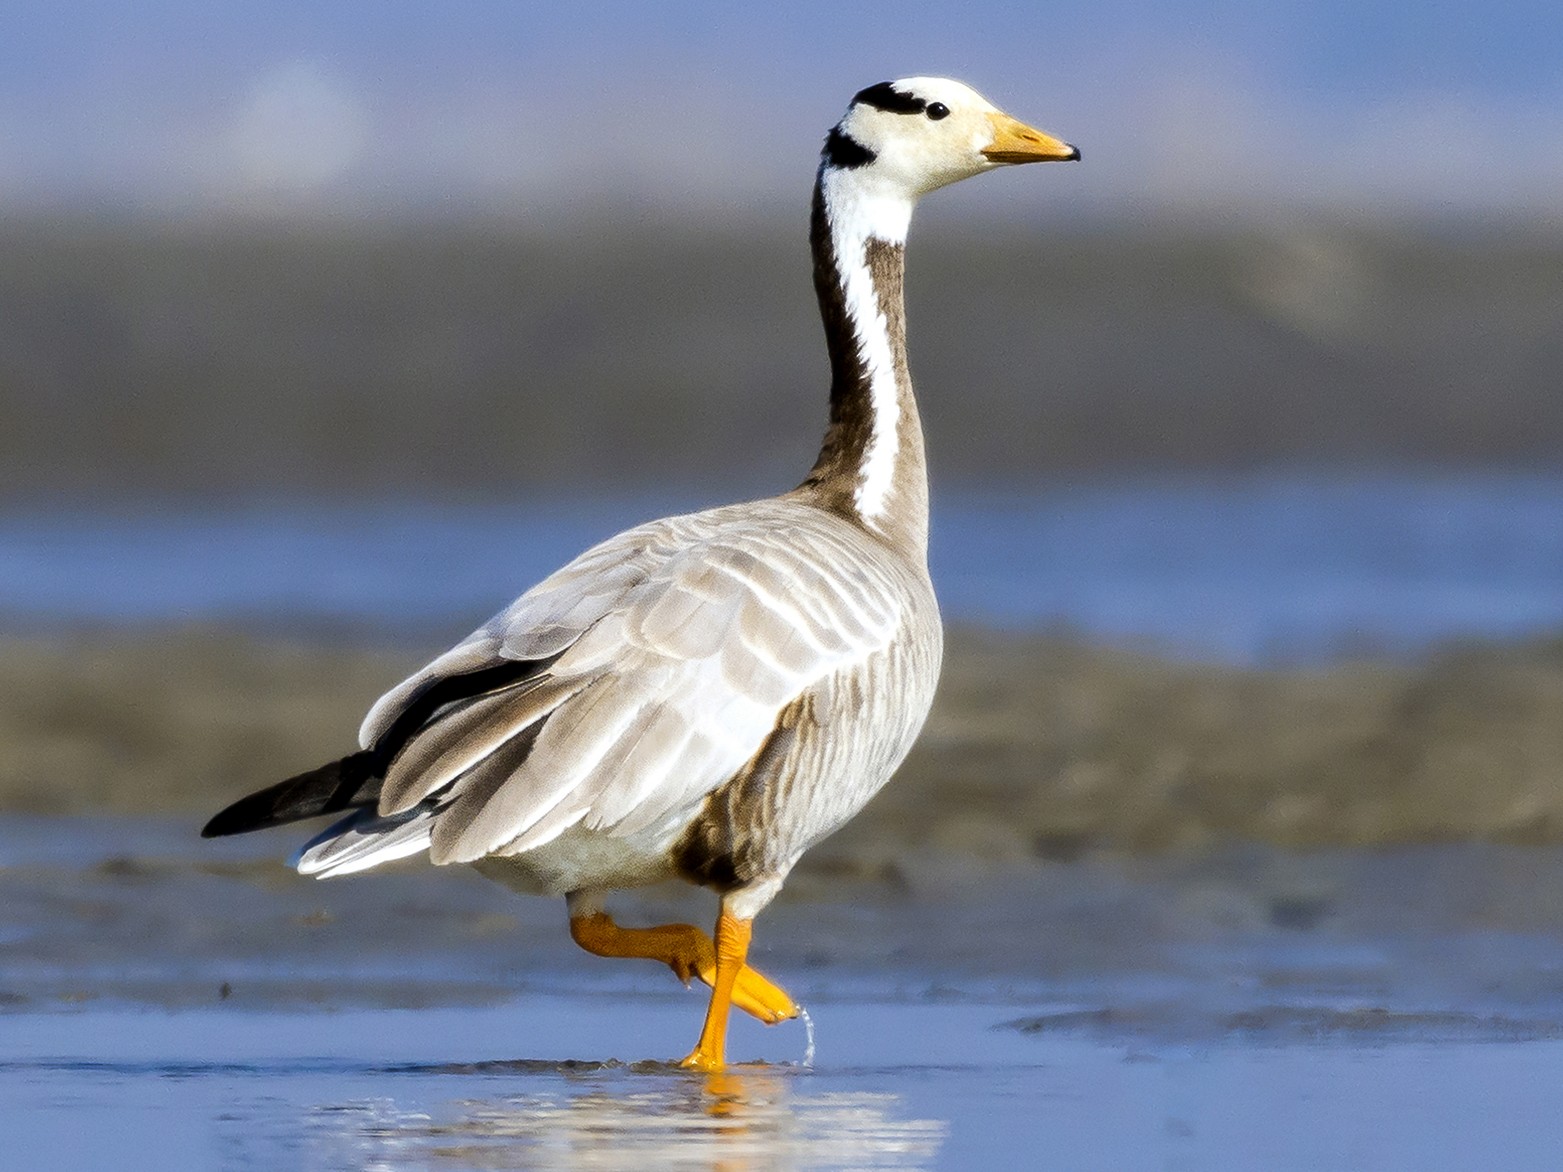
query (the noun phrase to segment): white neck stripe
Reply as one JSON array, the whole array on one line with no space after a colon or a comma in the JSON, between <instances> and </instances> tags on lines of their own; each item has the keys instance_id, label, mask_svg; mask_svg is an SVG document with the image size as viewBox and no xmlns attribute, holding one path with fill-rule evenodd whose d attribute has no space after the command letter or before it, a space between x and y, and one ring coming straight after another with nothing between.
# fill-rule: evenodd
<instances>
[{"instance_id":1,"label":"white neck stripe","mask_svg":"<svg viewBox=\"0 0 1563 1172\"><path fill-rule=\"evenodd\" d=\"M901 405L894 349L865 254L871 238L898 245L905 241L912 208L910 199L866 189L857 172L826 169L822 175L824 204L847 314L853 327L870 393L870 434L863 453L860 479L853 498L859 515L868 523L877 523L888 509L900 446Z\"/></svg>"}]
</instances>

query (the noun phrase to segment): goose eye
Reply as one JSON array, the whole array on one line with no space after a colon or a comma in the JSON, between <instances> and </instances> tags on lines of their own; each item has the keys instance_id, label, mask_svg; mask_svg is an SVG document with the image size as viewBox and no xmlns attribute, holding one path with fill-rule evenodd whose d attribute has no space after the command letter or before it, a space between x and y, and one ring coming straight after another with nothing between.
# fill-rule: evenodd
<instances>
[{"instance_id":1,"label":"goose eye","mask_svg":"<svg viewBox=\"0 0 1563 1172\"><path fill-rule=\"evenodd\" d=\"M926 108L926 113L928 118L935 121L940 120L948 116L950 112L949 108L945 104L938 102L932 102Z\"/></svg>"}]
</instances>

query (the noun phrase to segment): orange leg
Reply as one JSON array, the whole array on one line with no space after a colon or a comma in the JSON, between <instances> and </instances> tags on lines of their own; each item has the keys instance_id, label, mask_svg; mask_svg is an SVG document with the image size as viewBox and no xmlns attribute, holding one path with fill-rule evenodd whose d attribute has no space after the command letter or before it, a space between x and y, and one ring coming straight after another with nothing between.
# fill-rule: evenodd
<instances>
[{"instance_id":1,"label":"orange leg","mask_svg":"<svg viewBox=\"0 0 1563 1172\"><path fill-rule=\"evenodd\" d=\"M708 1071L721 1071L725 1065L725 1044L729 1014L738 975L744 968L752 932L752 920L739 919L723 909L718 919L715 938L716 970L709 1007L700 1038L694 1051L680 1062L681 1066Z\"/></svg>"},{"instance_id":2,"label":"orange leg","mask_svg":"<svg viewBox=\"0 0 1563 1172\"><path fill-rule=\"evenodd\" d=\"M644 929L621 928L603 911L571 917L570 923L572 938L584 949L598 956L653 959L667 964L686 985L693 977L714 988L720 972L718 951L704 932L689 924L672 924ZM732 1004L769 1025L798 1016L798 1007L786 993L741 959L730 993Z\"/></svg>"}]
</instances>

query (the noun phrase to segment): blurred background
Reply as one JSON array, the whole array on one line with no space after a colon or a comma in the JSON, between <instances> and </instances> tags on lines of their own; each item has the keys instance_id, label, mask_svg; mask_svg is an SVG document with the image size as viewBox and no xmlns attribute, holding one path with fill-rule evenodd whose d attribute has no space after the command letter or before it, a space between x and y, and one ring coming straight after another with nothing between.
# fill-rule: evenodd
<instances>
[{"instance_id":1,"label":"blurred background","mask_svg":"<svg viewBox=\"0 0 1563 1172\"><path fill-rule=\"evenodd\" d=\"M1563 17L1550 5L1275 4L779 5L740 13L722 5L274 4L247 10L194 1L22 3L7 6L0 58L0 613L14 621L315 619L389 627L474 621L559 559L625 520L789 487L813 459L827 378L808 274L805 207L821 135L866 81L927 71L969 78L1005 107L1084 146L1083 166L1008 173L926 201L910 263L912 340L940 505L935 554L952 616L1161 641L1228 660L1315 658L1347 646L1419 647L1455 635L1536 633L1563 615L1559 488L1563 286L1563 80L1550 49Z\"/></svg>"},{"instance_id":2,"label":"blurred background","mask_svg":"<svg viewBox=\"0 0 1563 1172\"><path fill-rule=\"evenodd\" d=\"M1010 111L1082 146L1080 166L1017 170L936 194L919 212L909 267L911 346L936 481L932 564L953 634L945 691L903 779L813 861L814 874L914 881L931 856L1029 868L1092 852L1192 848L1243 840L1313 848L1559 838L1563 824L1563 85L1563 10L1553 3L1012 3L577 4L13 0L0 18L0 725L0 805L17 812L170 814L182 827L241 793L344 752L370 699L570 555L628 522L790 487L811 463L823 424L827 370L809 282L806 207L821 138L862 85L921 72L963 77Z\"/></svg>"},{"instance_id":3,"label":"blurred background","mask_svg":"<svg viewBox=\"0 0 1563 1172\"><path fill-rule=\"evenodd\" d=\"M826 416L827 366L810 283L806 214L820 143L858 88L900 75L949 74L1084 150L1080 165L1018 169L935 194L920 208L909 255L910 344L934 475L932 569L950 632L942 689L920 744L883 795L802 863L761 925L754 956L821 1014L821 1071L760 1094L798 1135L904 1119L955 1167L1022 1166L1073 1126L1084 1166L1129 1142L1119 1166L1378 1166L1486 1161L1516 1139L1555 1153L1536 1094L1557 1084L1563 996L1563 8L1553 0L1249 0L723 4L139 0L5 0L0 27L0 1014L21 1025L0 1063L0 1124L33 1167L116 1165L144 1145L154 1167L283 1166L355 1143L400 1167L466 1133L511 1145L580 1125L623 1164L622 1099L667 1150L663 1115L721 1122L687 1080L552 1061L658 1055L686 1045L698 1002L649 965L607 965L570 944L561 907L415 862L361 882L313 883L283 864L304 832L201 841L204 818L242 794L346 753L372 699L563 561L628 523L792 487L811 464ZM707 917L710 898L678 888L615 899L625 924ZM1104 1043L1106 1081L1134 1078L1115 1116L1058 1033ZM797 1057L798 1033L738 1023L733 1054ZM1188 1081L1211 1044L1257 1048L1218 1080ZM1295 1137L1344 1148L1291 1160L1253 1155ZM1242 1156L1203 1159L1190 1144L1237 1133ZM1539 1076L1507 1044L1552 1039ZM893 1126L868 1147L920 1167ZM167 1153L176 1134L213 1149L182 1164ZM909 1076L872 1042L916 1047ZM1397 1038L1411 1072L1378 1064Z\"/></svg>"}]
</instances>

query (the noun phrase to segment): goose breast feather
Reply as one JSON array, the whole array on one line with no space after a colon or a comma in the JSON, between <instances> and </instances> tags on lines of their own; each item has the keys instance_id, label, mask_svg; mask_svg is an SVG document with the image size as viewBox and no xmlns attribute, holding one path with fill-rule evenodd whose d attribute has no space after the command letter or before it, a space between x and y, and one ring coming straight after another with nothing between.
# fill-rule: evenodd
<instances>
[{"instance_id":1,"label":"goose breast feather","mask_svg":"<svg viewBox=\"0 0 1563 1172\"><path fill-rule=\"evenodd\" d=\"M468 638L381 698L365 720L360 739L367 749L390 730L400 713L433 683L510 662L538 661L538 671L515 685L448 705L415 732L391 762L378 813L393 816L431 798L438 804L430 856L437 862L461 862L536 849L576 825L617 836L681 827L708 797L758 753L791 703L823 681L851 674L887 651L911 617L932 614L936 655L937 621L925 571L835 514L783 497L662 520L626 531L589 550L534 587ZM840 727L839 735L874 740L874 728ZM876 745L864 744L862 759L884 758ZM909 743L904 727L883 732Z\"/></svg>"}]
</instances>

